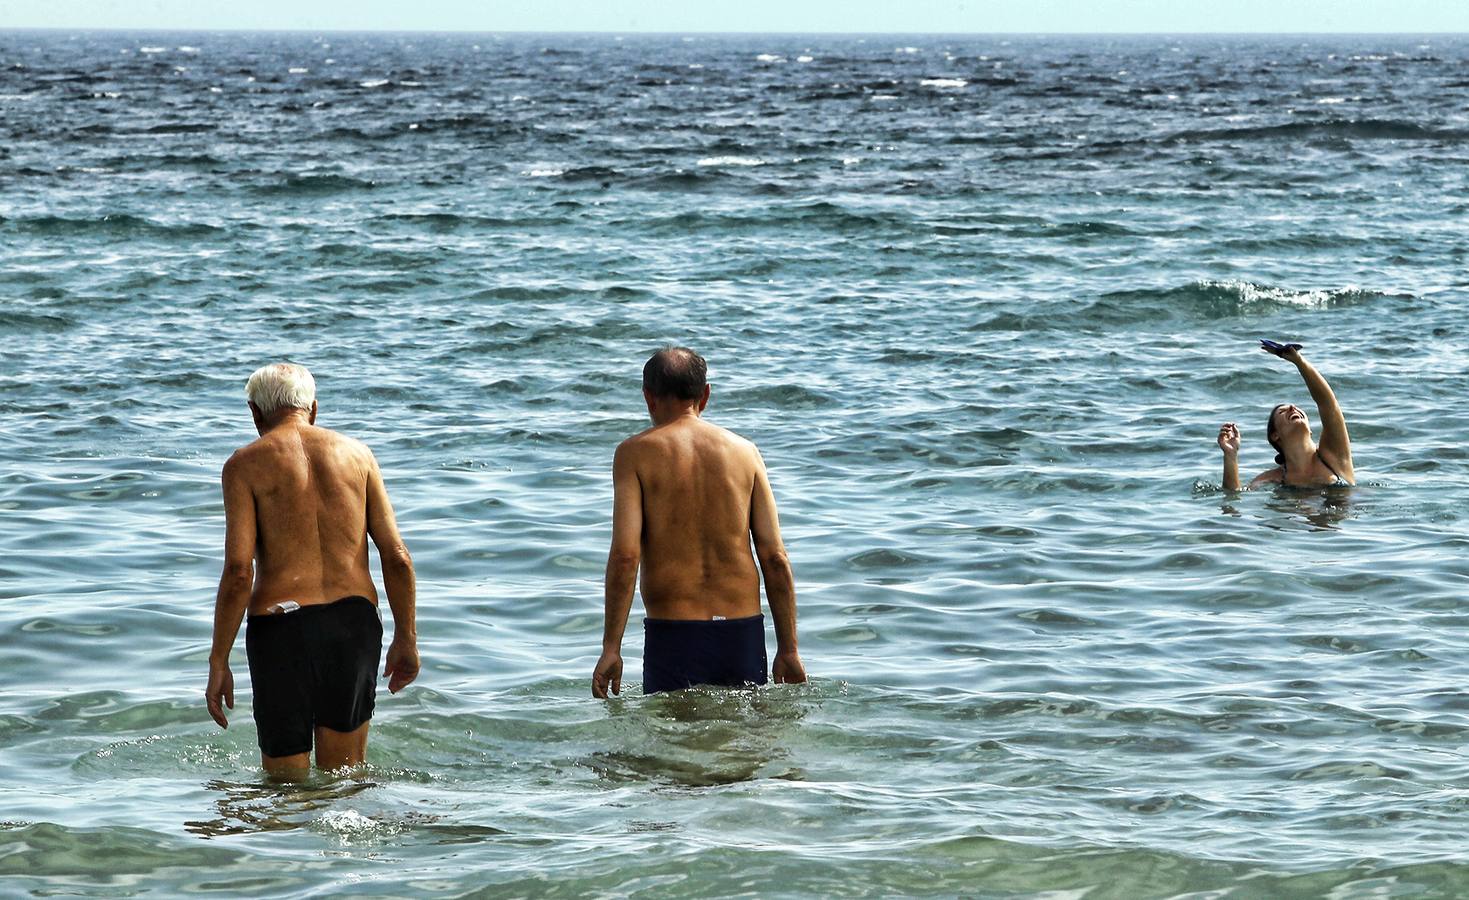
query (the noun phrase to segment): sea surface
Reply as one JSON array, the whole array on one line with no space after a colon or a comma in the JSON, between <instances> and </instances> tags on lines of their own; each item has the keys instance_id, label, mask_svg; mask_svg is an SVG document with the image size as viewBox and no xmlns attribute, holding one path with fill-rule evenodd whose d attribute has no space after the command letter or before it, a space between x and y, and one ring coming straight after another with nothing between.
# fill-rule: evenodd
<instances>
[{"instance_id":1,"label":"sea surface","mask_svg":"<svg viewBox=\"0 0 1469 900\"><path fill-rule=\"evenodd\" d=\"M926 896L1102 898L1462 897L1469 893L1469 659L1469 478L1469 37L1240 37L654 36L2 32L0 47L0 894L104 896ZM285 358L315 371L323 424L365 440L377 453L418 571L423 676L400 696L381 691L365 770L284 787L261 776L241 641L231 728L217 729L201 702L224 528L218 470L253 435L242 384L254 367ZM639 606L628 629L625 696L594 702L614 446L647 424L638 382L646 354L669 341L696 347L711 361L711 419L758 442L768 463L796 576L807 685L641 697ZM1292 367L1257 350L1258 337L1300 341L1340 395L1355 443L1357 488L1222 493L1218 425L1240 422L1246 478L1271 465L1264 418L1278 401L1314 407Z\"/></svg>"}]
</instances>

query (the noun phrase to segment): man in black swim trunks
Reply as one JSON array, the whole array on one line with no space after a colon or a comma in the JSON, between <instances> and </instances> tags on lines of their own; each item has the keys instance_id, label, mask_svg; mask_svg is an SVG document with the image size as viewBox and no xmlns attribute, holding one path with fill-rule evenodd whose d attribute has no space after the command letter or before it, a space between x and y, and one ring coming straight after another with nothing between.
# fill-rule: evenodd
<instances>
[{"instance_id":1,"label":"man in black swim trunks","mask_svg":"<svg viewBox=\"0 0 1469 900\"><path fill-rule=\"evenodd\" d=\"M411 559L399 533L378 465L365 445L316 425L315 381L303 366L276 363L253 373L245 388L259 439L236 451L224 466L222 477L226 518L225 562L217 596L206 704L218 725L228 727L224 707L233 708L233 679L228 660L244 613L249 612L246 641L253 694L253 709L265 771L276 777L299 777L307 773L314 744L317 766L329 770L364 762L383 634L375 587L368 566L367 540L370 536L379 551L394 628L384 673L394 694L415 679L419 669L415 624L415 580Z\"/></svg>"},{"instance_id":2,"label":"man in black swim trunks","mask_svg":"<svg viewBox=\"0 0 1469 900\"><path fill-rule=\"evenodd\" d=\"M761 456L753 443L701 419L710 396L704 359L688 348L666 348L653 355L643 370L643 395L654 426L621 443L614 456L613 536L606 569L604 647L593 674L593 696L603 698L621 691L621 644L640 569L645 612L644 694L708 684L732 686L767 682L764 624L760 598L760 578L751 549L752 538L775 628L778 649L770 673L777 683L807 680L797 648L795 592L791 567L780 536L776 506Z\"/></svg>"}]
</instances>

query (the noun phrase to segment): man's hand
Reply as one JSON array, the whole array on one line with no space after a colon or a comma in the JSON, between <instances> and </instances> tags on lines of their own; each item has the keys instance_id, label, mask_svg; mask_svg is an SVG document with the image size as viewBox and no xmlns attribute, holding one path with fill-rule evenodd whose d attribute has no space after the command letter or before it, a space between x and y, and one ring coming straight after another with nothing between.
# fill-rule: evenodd
<instances>
[{"instance_id":1,"label":"man's hand","mask_svg":"<svg viewBox=\"0 0 1469 900\"><path fill-rule=\"evenodd\" d=\"M228 664L211 664L205 694L207 708L214 721L222 728L228 728L228 723L224 710L225 706L232 710L234 705L233 690L233 676Z\"/></svg>"},{"instance_id":2,"label":"man's hand","mask_svg":"<svg viewBox=\"0 0 1469 900\"><path fill-rule=\"evenodd\" d=\"M416 679L420 669L420 661L415 641L411 639L401 639L395 635L387 651L384 676L390 679L388 686L390 693L397 693Z\"/></svg>"},{"instance_id":3,"label":"man's hand","mask_svg":"<svg viewBox=\"0 0 1469 900\"><path fill-rule=\"evenodd\" d=\"M804 683L807 679L803 664L797 652L793 650L777 652L772 668L772 676L775 683Z\"/></svg>"},{"instance_id":4,"label":"man's hand","mask_svg":"<svg viewBox=\"0 0 1469 900\"><path fill-rule=\"evenodd\" d=\"M1238 428L1235 423L1226 423L1219 429L1218 444L1221 450L1227 455L1237 454L1240 448L1240 436Z\"/></svg>"},{"instance_id":5,"label":"man's hand","mask_svg":"<svg viewBox=\"0 0 1469 900\"><path fill-rule=\"evenodd\" d=\"M595 698L602 699L608 699L610 687L610 694L620 694L623 662L619 651L604 650L595 667L593 677L592 693Z\"/></svg>"}]
</instances>

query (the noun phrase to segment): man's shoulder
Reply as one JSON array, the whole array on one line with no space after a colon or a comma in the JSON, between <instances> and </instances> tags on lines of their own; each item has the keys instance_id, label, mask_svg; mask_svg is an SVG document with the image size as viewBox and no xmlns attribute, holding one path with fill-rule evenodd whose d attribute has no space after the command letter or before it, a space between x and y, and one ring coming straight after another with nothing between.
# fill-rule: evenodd
<instances>
[{"instance_id":1,"label":"man's shoulder","mask_svg":"<svg viewBox=\"0 0 1469 900\"><path fill-rule=\"evenodd\" d=\"M334 430L318 426L311 426L311 433L314 440L326 444L337 451L365 459L373 458L372 452L365 442Z\"/></svg>"},{"instance_id":2,"label":"man's shoulder","mask_svg":"<svg viewBox=\"0 0 1469 900\"><path fill-rule=\"evenodd\" d=\"M712 442L726 450L731 450L744 455L758 455L758 449L753 441L735 432L708 421L702 421L703 426L707 429L706 433L712 438Z\"/></svg>"}]
</instances>

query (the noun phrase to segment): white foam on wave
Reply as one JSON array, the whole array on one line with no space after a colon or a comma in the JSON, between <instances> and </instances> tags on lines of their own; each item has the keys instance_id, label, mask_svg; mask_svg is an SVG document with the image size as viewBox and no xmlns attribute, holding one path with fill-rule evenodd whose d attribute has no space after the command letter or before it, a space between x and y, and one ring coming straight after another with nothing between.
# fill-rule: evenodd
<instances>
[{"instance_id":1,"label":"white foam on wave","mask_svg":"<svg viewBox=\"0 0 1469 900\"><path fill-rule=\"evenodd\" d=\"M1346 102L1346 98L1342 97L1326 97L1317 99L1316 103L1320 105L1334 105L1341 104Z\"/></svg>"},{"instance_id":2,"label":"white foam on wave","mask_svg":"<svg viewBox=\"0 0 1469 900\"><path fill-rule=\"evenodd\" d=\"M555 168L535 168L522 172L522 175L535 178L557 177L564 174L565 169Z\"/></svg>"},{"instance_id":3,"label":"white foam on wave","mask_svg":"<svg viewBox=\"0 0 1469 900\"><path fill-rule=\"evenodd\" d=\"M814 61L814 57L807 55L797 56L797 63L810 63Z\"/></svg>"},{"instance_id":4,"label":"white foam on wave","mask_svg":"<svg viewBox=\"0 0 1469 900\"><path fill-rule=\"evenodd\" d=\"M912 55L921 52L919 48L910 46L908 47L903 47L895 48L894 52L899 53Z\"/></svg>"},{"instance_id":5,"label":"white foam on wave","mask_svg":"<svg viewBox=\"0 0 1469 900\"><path fill-rule=\"evenodd\" d=\"M200 48L189 46L180 46L176 48L178 52L190 54L196 54L200 52Z\"/></svg>"},{"instance_id":6,"label":"white foam on wave","mask_svg":"<svg viewBox=\"0 0 1469 900\"><path fill-rule=\"evenodd\" d=\"M1328 304L1335 296L1357 290L1355 286L1349 285L1340 290L1332 291L1318 289L1301 291L1258 284L1240 280L1226 280L1224 281L1201 281L1200 286L1221 288L1236 293L1243 304L1264 303L1286 304L1303 307L1320 307Z\"/></svg>"},{"instance_id":7,"label":"white foam on wave","mask_svg":"<svg viewBox=\"0 0 1469 900\"><path fill-rule=\"evenodd\" d=\"M780 62L784 62L784 57L772 54L765 54L763 53L756 56L756 61L769 63Z\"/></svg>"},{"instance_id":8,"label":"white foam on wave","mask_svg":"<svg viewBox=\"0 0 1469 900\"><path fill-rule=\"evenodd\" d=\"M385 86L391 83L389 79L379 79L360 82L360 87L372 89Z\"/></svg>"},{"instance_id":9,"label":"white foam on wave","mask_svg":"<svg viewBox=\"0 0 1469 900\"><path fill-rule=\"evenodd\" d=\"M309 73L309 68L303 67L289 67L287 73L297 75Z\"/></svg>"},{"instance_id":10,"label":"white foam on wave","mask_svg":"<svg viewBox=\"0 0 1469 900\"><path fill-rule=\"evenodd\" d=\"M899 99L898 95L888 94L883 94L879 93L871 96L872 101L894 101Z\"/></svg>"},{"instance_id":11,"label":"white foam on wave","mask_svg":"<svg viewBox=\"0 0 1469 900\"><path fill-rule=\"evenodd\" d=\"M155 54L167 52L167 48L163 47L140 47L139 52L146 54Z\"/></svg>"},{"instance_id":12,"label":"white foam on wave","mask_svg":"<svg viewBox=\"0 0 1469 900\"><path fill-rule=\"evenodd\" d=\"M749 167L765 165L765 160L754 157L728 156L700 158L695 165L703 167L720 167L724 166Z\"/></svg>"},{"instance_id":13,"label":"white foam on wave","mask_svg":"<svg viewBox=\"0 0 1469 900\"><path fill-rule=\"evenodd\" d=\"M942 89L957 89L966 87L968 83L966 80L954 78L932 78L920 80L920 85L930 87Z\"/></svg>"}]
</instances>

